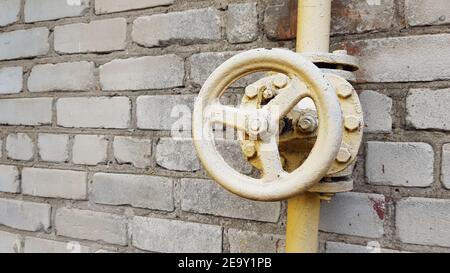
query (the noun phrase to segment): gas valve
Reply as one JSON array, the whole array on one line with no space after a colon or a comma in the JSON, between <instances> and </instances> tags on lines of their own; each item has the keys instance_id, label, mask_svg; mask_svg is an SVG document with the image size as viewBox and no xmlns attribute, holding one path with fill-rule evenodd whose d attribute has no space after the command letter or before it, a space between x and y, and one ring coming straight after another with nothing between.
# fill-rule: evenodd
<instances>
[{"instance_id":1,"label":"gas valve","mask_svg":"<svg viewBox=\"0 0 450 273\"><path fill-rule=\"evenodd\" d=\"M351 190L352 181L347 178L336 181L336 177L345 176L345 170L349 169L356 158L362 138L363 121L361 108L357 94L350 83L341 75L324 71L314 64L314 56L306 56L282 49L255 49L236 55L221 65L212 73L203 86L195 103L193 119L193 140L200 159L206 170L215 180L229 191L248 199L264 201L284 200L306 191L329 193ZM260 171L260 178L251 177L240 173L229 166L215 148L213 127L217 123L237 130L243 153L249 162ZM247 86L239 108L220 104L220 98L228 87L237 80L252 73L265 71L271 74ZM302 108L299 102L306 98L312 99L313 107ZM327 181L320 182L324 177L328 177Z\"/></svg>"}]
</instances>

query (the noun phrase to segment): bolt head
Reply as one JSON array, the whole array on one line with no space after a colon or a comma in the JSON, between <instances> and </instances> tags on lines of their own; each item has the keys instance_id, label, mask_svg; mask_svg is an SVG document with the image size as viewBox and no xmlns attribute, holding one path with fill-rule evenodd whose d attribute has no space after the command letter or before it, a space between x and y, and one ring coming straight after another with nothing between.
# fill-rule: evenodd
<instances>
[{"instance_id":1,"label":"bolt head","mask_svg":"<svg viewBox=\"0 0 450 273\"><path fill-rule=\"evenodd\" d=\"M256 153L256 148L254 143L252 142L248 142L244 144L243 149L244 155L247 157L253 157Z\"/></svg>"},{"instance_id":2,"label":"bolt head","mask_svg":"<svg viewBox=\"0 0 450 273\"><path fill-rule=\"evenodd\" d=\"M350 151L346 148L343 148L341 147L336 158L337 161L341 163L346 163L351 159L351 155Z\"/></svg>"},{"instance_id":3,"label":"bolt head","mask_svg":"<svg viewBox=\"0 0 450 273\"><path fill-rule=\"evenodd\" d=\"M272 81L274 87L280 89L284 88L288 84L288 80L286 76L284 75L279 75L273 79L273 83Z\"/></svg>"},{"instance_id":4,"label":"bolt head","mask_svg":"<svg viewBox=\"0 0 450 273\"><path fill-rule=\"evenodd\" d=\"M258 91L257 87L253 86L254 85L250 85L245 88L245 95L251 99L255 97L258 93Z\"/></svg>"},{"instance_id":5,"label":"bolt head","mask_svg":"<svg viewBox=\"0 0 450 273\"><path fill-rule=\"evenodd\" d=\"M357 130L360 126L360 120L358 117L354 116L346 116L344 119L344 127L349 131L353 131Z\"/></svg>"},{"instance_id":6,"label":"bolt head","mask_svg":"<svg viewBox=\"0 0 450 273\"><path fill-rule=\"evenodd\" d=\"M317 126L317 122L315 118L311 116L302 116L304 117L300 117L297 123L297 125L301 132L310 133L316 130Z\"/></svg>"},{"instance_id":7,"label":"bolt head","mask_svg":"<svg viewBox=\"0 0 450 273\"><path fill-rule=\"evenodd\" d=\"M351 84L347 83L346 84L342 84L338 86L337 91L339 97L343 98L347 98L351 96L354 90L353 86Z\"/></svg>"}]
</instances>

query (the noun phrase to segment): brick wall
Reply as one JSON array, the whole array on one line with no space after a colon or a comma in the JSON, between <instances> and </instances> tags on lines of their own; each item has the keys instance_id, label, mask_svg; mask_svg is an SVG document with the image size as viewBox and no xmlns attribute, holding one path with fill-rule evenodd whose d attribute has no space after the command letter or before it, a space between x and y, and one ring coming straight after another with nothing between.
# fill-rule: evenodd
<instances>
[{"instance_id":1,"label":"brick wall","mask_svg":"<svg viewBox=\"0 0 450 273\"><path fill-rule=\"evenodd\" d=\"M247 0L237 1L191 0L0 0L0 251L15 252L97 252L183 251L222 252L283 251L286 208L286 202L263 203L248 201L230 194L211 181L197 159L191 140L171 138L170 128L177 120L171 113L172 107L182 104L189 110L200 87L212 70L236 52L259 47L278 47L293 48L295 40L289 0ZM447 0L333 0L332 48L343 48L360 57L361 65L357 87L366 113L365 139L354 174L355 191L338 195L329 203L324 203L321 216L320 251L325 252L366 252L376 245L386 252L427 252L450 251L450 121L450 5ZM224 143L224 156L243 172L250 172L231 143ZM235 102L237 97L232 94L229 99Z\"/></svg>"}]
</instances>

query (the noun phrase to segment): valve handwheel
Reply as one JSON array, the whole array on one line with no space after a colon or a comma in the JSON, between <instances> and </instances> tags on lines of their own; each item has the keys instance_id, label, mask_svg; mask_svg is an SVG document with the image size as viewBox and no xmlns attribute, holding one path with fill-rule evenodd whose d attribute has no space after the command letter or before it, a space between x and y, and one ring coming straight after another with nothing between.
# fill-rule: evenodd
<instances>
[{"instance_id":1,"label":"valve handwheel","mask_svg":"<svg viewBox=\"0 0 450 273\"><path fill-rule=\"evenodd\" d=\"M226 189L242 197L254 200L267 201L284 200L307 190L324 177L335 159L340 147L342 138L342 115L335 89L330 84L321 71L314 64L298 54L285 49L255 49L235 55L225 62L213 72L204 84L195 103L193 119L193 140L200 159L205 168L212 177ZM283 170L277 145L278 123L299 101L306 97L310 97L315 103L318 115L318 126L316 143L308 157L295 171L288 173ZM289 77L289 83L268 103L259 109L241 109L223 105L219 102L219 98L232 83L249 74L264 71L270 71L282 73ZM212 124L220 123L243 132L255 140L261 162L263 167L262 176L258 179L240 173L227 164L215 147L213 128Z\"/></svg>"}]
</instances>

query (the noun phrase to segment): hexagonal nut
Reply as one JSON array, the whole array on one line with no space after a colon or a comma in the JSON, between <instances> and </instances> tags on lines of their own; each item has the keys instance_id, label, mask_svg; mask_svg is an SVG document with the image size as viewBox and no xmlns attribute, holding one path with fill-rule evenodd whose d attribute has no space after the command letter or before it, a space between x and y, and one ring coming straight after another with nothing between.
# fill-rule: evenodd
<instances>
[{"instance_id":1,"label":"hexagonal nut","mask_svg":"<svg viewBox=\"0 0 450 273\"><path fill-rule=\"evenodd\" d=\"M253 85L250 85L245 88L245 95L251 99L255 97L258 93L258 89L257 87Z\"/></svg>"},{"instance_id":2,"label":"hexagonal nut","mask_svg":"<svg viewBox=\"0 0 450 273\"><path fill-rule=\"evenodd\" d=\"M342 163L346 163L351 159L351 155L350 151L346 148L343 148L341 147L336 158L336 161Z\"/></svg>"},{"instance_id":3,"label":"hexagonal nut","mask_svg":"<svg viewBox=\"0 0 450 273\"><path fill-rule=\"evenodd\" d=\"M342 84L337 87L337 93L339 97L343 98L347 98L351 96L354 90L353 86L349 83L344 83L346 84Z\"/></svg>"},{"instance_id":4,"label":"hexagonal nut","mask_svg":"<svg viewBox=\"0 0 450 273\"><path fill-rule=\"evenodd\" d=\"M353 131L357 130L360 126L361 123L359 118L355 116L346 116L344 119L344 127L349 131Z\"/></svg>"},{"instance_id":5,"label":"hexagonal nut","mask_svg":"<svg viewBox=\"0 0 450 273\"><path fill-rule=\"evenodd\" d=\"M284 74L279 74L273 79L272 83L275 88L281 89L285 87L288 83L288 79L287 76L283 75Z\"/></svg>"}]
</instances>

